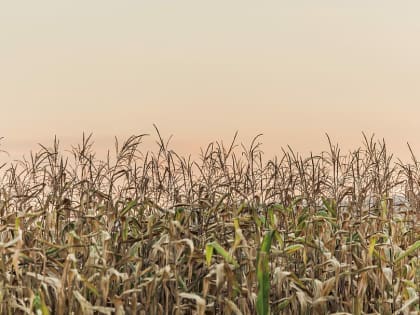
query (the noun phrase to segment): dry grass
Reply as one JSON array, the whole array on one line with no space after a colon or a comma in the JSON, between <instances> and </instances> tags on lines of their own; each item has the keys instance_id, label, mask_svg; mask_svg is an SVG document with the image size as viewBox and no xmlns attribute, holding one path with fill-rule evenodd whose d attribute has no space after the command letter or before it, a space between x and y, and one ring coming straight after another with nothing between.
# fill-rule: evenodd
<instances>
[{"instance_id":1,"label":"dry grass","mask_svg":"<svg viewBox=\"0 0 420 315\"><path fill-rule=\"evenodd\" d=\"M263 160L257 136L249 147L225 146L216 142L206 148L197 162L170 151L159 134L159 151L141 154L141 136L132 136L121 145L116 144L116 154L104 161L96 160L89 136L66 157L55 140L51 148L43 147L27 160L4 164L1 169L0 190L0 313L5 314L253 314L325 314L329 313L374 314L417 314L419 309L420 275L420 164L414 157L410 165L395 161L387 152L385 144L365 137L361 148L342 155L338 147L331 145L326 152L304 158L288 149L278 158L267 162Z\"/></svg>"}]
</instances>

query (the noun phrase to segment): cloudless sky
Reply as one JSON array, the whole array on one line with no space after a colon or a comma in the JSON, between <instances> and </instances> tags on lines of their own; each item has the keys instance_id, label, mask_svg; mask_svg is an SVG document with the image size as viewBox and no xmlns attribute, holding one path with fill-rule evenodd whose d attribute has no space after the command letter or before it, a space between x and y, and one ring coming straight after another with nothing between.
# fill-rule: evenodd
<instances>
[{"instance_id":1,"label":"cloudless sky","mask_svg":"<svg viewBox=\"0 0 420 315\"><path fill-rule=\"evenodd\" d=\"M237 129L241 141L248 143L257 133L263 133L263 148L270 157L288 144L302 152L327 149L326 133L346 148L358 146L362 139L362 131L386 139L393 151L401 157L407 154L406 141L420 151L420 1L353 0L349 1L306 0L286 1L197 1L189 0L167 1L98 1L42 1L3 1L0 5L0 136L5 137L0 146L13 154L22 154L35 147L38 142L49 144L55 134L66 143L78 143L83 132L93 132L99 150L111 144L114 136L125 137L133 134L154 133L152 123L156 123L164 136L174 135L172 146L184 153L195 153L212 140L230 141Z\"/></svg>"}]
</instances>

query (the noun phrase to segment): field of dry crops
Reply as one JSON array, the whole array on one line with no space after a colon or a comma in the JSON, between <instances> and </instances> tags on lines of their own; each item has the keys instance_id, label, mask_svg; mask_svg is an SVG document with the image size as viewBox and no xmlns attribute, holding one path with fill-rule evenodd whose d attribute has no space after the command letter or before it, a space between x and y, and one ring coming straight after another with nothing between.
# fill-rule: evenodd
<instances>
[{"instance_id":1,"label":"field of dry crops","mask_svg":"<svg viewBox=\"0 0 420 315\"><path fill-rule=\"evenodd\" d=\"M302 157L289 148L274 160L264 160L257 138L247 147L233 143L229 146L216 142L203 149L200 158L194 161L173 152L159 136L157 152L143 152L141 143L143 136L134 136L119 144L106 160L95 158L90 137L84 137L82 143L67 153L60 150L57 141L24 159L0 165L0 314L304 314L418 314L420 285L420 165L413 155L411 163L402 163L387 152L385 143L365 137L360 148L344 154L333 144L320 154Z\"/></svg>"}]
</instances>

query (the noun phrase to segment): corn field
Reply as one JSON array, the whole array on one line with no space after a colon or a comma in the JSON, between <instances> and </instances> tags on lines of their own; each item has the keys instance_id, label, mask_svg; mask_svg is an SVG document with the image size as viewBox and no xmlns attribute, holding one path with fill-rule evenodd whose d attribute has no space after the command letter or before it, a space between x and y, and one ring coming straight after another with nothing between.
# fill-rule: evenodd
<instances>
[{"instance_id":1,"label":"corn field","mask_svg":"<svg viewBox=\"0 0 420 315\"><path fill-rule=\"evenodd\" d=\"M420 164L413 153L410 163L403 163L387 151L385 142L363 136L361 147L344 154L331 140L325 151L305 157L288 148L272 160L265 160L258 135L249 146L238 144L236 134L230 146L216 141L203 148L197 160L173 152L157 130L157 151L142 151L144 135L132 136L122 142L116 141L114 150L104 159L98 159L92 149L93 142L91 136L83 136L82 143L63 152L57 139L25 158L0 164L0 314L13 314L250 314L418 314L420 286Z\"/></svg>"}]
</instances>

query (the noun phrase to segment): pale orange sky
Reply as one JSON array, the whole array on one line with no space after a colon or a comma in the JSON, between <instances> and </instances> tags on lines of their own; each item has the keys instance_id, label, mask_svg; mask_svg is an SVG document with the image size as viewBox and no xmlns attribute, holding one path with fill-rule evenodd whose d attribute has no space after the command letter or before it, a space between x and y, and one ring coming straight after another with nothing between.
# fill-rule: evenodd
<instances>
[{"instance_id":1,"label":"pale orange sky","mask_svg":"<svg viewBox=\"0 0 420 315\"><path fill-rule=\"evenodd\" d=\"M326 132L345 148L361 145L362 131L385 138L396 155L407 156L407 140L420 154L420 114L420 1L322 1L192 1L105 1L101 0L73 1L5 1L0 4L0 136L5 137L0 146L13 154L23 154L39 142L49 144L55 134L66 143L77 143L83 131L94 134L99 149L111 143L114 135L122 137L143 133L155 133L151 124L156 123L164 136L173 135L173 148L193 153L212 140L230 141L237 129L242 142L248 143L255 134L263 133L263 149L270 157L288 144L302 152L327 149Z\"/></svg>"}]
</instances>

